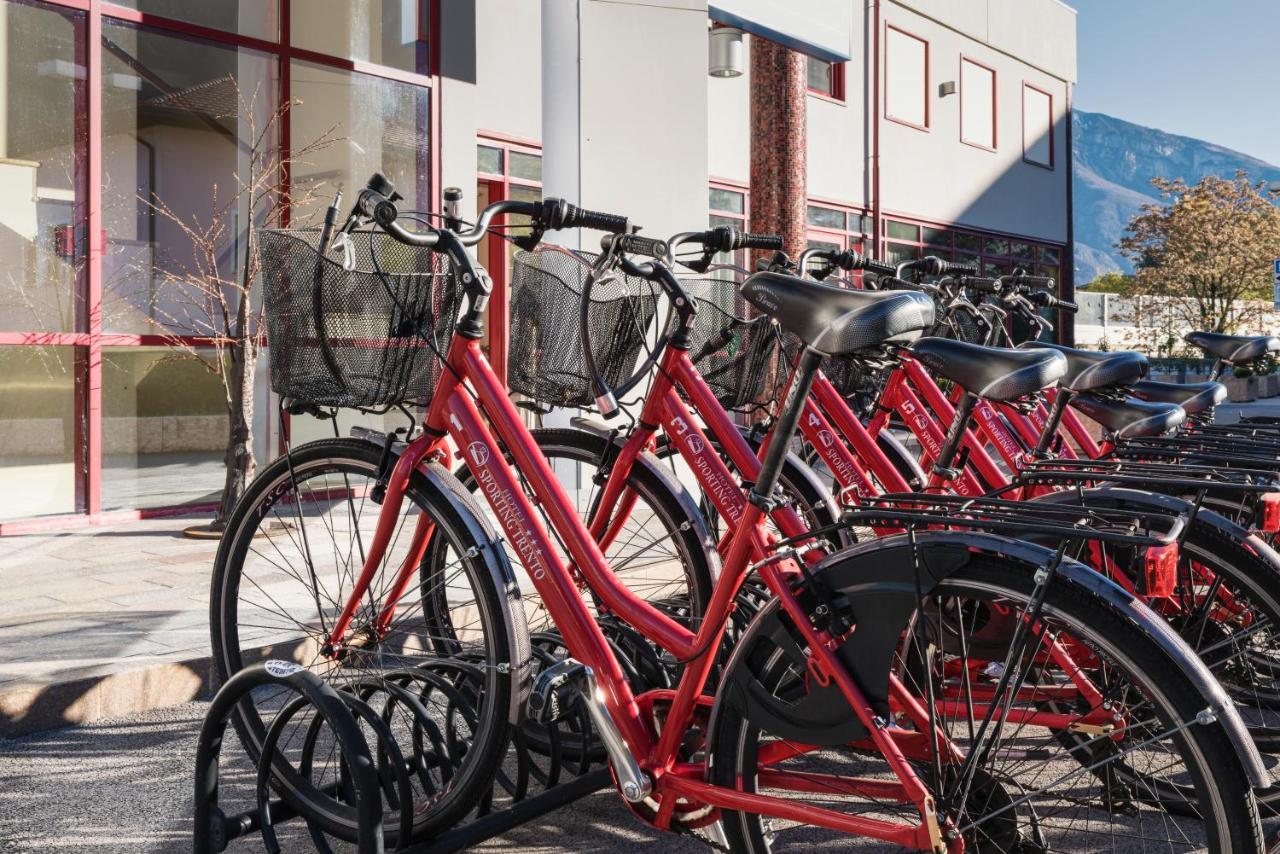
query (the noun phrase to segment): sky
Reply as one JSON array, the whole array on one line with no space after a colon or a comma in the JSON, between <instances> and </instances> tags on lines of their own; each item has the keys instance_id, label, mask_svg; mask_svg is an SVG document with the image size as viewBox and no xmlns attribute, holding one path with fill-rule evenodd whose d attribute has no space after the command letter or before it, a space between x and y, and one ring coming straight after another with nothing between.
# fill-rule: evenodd
<instances>
[{"instance_id":1,"label":"sky","mask_svg":"<svg viewBox=\"0 0 1280 854\"><path fill-rule=\"evenodd\" d=\"M1064 0L1077 11L1078 82L1072 103L1081 110L1105 113L1131 122L1216 143L1280 166L1280 0Z\"/></svg>"}]
</instances>

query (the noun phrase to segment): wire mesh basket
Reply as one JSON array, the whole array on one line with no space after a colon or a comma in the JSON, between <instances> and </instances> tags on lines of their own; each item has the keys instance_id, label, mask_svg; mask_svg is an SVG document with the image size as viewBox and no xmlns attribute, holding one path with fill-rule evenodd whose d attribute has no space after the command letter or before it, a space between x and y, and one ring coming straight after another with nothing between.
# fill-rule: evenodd
<instances>
[{"instance_id":1,"label":"wire mesh basket","mask_svg":"<svg viewBox=\"0 0 1280 854\"><path fill-rule=\"evenodd\" d=\"M582 348L580 318L582 295L594 256L548 247L536 251L515 253L510 300L510 339L508 361L508 386L512 392L524 395L540 405L584 408L593 405L594 398ZM626 381L636 369L642 347L658 308L658 295L649 282L614 271L598 279L592 287L588 317L591 352L597 369L612 388Z\"/></svg>"},{"instance_id":2,"label":"wire mesh basket","mask_svg":"<svg viewBox=\"0 0 1280 854\"><path fill-rule=\"evenodd\" d=\"M328 255L319 256L319 229L275 230L258 231L258 249L263 275L272 390L283 396L305 404L327 407L379 408L407 402L426 402L434 390L442 367L436 352L444 353L460 310L461 296L448 257L422 248L403 245L382 232L358 231L349 235L352 270Z\"/></svg>"},{"instance_id":3,"label":"wire mesh basket","mask_svg":"<svg viewBox=\"0 0 1280 854\"><path fill-rule=\"evenodd\" d=\"M682 286L690 296L698 300L699 306L690 334L690 358L723 407L730 410L749 411L773 403L791 364L781 347L782 339L780 331L770 318L755 311L739 294L739 283L730 279L681 279Z\"/></svg>"}]
</instances>

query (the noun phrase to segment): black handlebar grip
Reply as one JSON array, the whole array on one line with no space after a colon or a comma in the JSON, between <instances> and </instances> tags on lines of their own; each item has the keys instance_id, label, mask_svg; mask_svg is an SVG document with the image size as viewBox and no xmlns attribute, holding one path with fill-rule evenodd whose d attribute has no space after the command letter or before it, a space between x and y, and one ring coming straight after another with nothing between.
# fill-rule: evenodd
<instances>
[{"instance_id":1,"label":"black handlebar grip","mask_svg":"<svg viewBox=\"0 0 1280 854\"><path fill-rule=\"evenodd\" d=\"M763 250L779 251L783 249L783 238L778 235L747 233L739 232L740 242L738 248L745 248Z\"/></svg>"},{"instance_id":2,"label":"black handlebar grip","mask_svg":"<svg viewBox=\"0 0 1280 854\"><path fill-rule=\"evenodd\" d=\"M862 269L875 275L881 277L892 277L896 276L897 269L895 265L864 257Z\"/></svg>"},{"instance_id":3,"label":"black handlebar grip","mask_svg":"<svg viewBox=\"0 0 1280 854\"><path fill-rule=\"evenodd\" d=\"M621 234L614 239L621 250L625 253L643 255L656 258L662 258L666 256L668 251L668 245L666 241L659 239L644 237L634 234ZM606 243L610 238L603 238Z\"/></svg>"},{"instance_id":4,"label":"black handlebar grip","mask_svg":"<svg viewBox=\"0 0 1280 854\"><path fill-rule=\"evenodd\" d=\"M542 211L539 217L542 225L549 230L555 230L573 228L584 228L617 234L625 233L630 230L629 220L625 217L580 208L562 199L548 198L542 201Z\"/></svg>"},{"instance_id":5,"label":"black handlebar grip","mask_svg":"<svg viewBox=\"0 0 1280 854\"><path fill-rule=\"evenodd\" d=\"M995 278L972 276L962 276L957 279L959 285L981 293L994 294L998 293L1000 290L999 280Z\"/></svg>"},{"instance_id":6,"label":"black handlebar grip","mask_svg":"<svg viewBox=\"0 0 1280 854\"><path fill-rule=\"evenodd\" d=\"M965 264L945 261L941 261L941 269L938 275L964 276L977 276L979 271L976 266L969 264Z\"/></svg>"},{"instance_id":7,"label":"black handlebar grip","mask_svg":"<svg viewBox=\"0 0 1280 854\"><path fill-rule=\"evenodd\" d=\"M1057 308L1072 313L1078 312L1078 304L1070 301L1062 300L1047 291L1036 291L1027 295L1027 299L1032 303L1040 307L1047 308Z\"/></svg>"},{"instance_id":8,"label":"black handlebar grip","mask_svg":"<svg viewBox=\"0 0 1280 854\"><path fill-rule=\"evenodd\" d=\"M1022 275L1017 278L1017 284L1031 288L1044 288L1046 289L1054 287L1054 279L1050 277L1038 276Z\"/></svg>"}]
</instances>

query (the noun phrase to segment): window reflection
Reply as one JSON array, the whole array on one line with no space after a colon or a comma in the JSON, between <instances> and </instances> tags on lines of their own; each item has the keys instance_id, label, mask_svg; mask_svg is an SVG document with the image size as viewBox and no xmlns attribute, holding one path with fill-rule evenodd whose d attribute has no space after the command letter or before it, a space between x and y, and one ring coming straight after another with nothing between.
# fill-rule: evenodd
<instances>
[{"instance_id":1,"label":"window reflection","mask_svg":"<svg viewBox=\"0 0 1280 854\"><path fill-rule=\"evenodd\" d=\"M168 348L105 348L103 358L102 383L103 509L143 508L216 501L225 477L224 459L228 425L220 380L195 359L177 358Z\"/></svg>"},{"instance_id":2,"label":"window reflection","mask_svg":"<svg viewBox=\"0 0 1280 854\"><path fill-rule=\"evenodd\" d=\"M298 47L326 54L380 64L410 72L426 72L426 41L420 38L425 32L421 19L423 0L306 0L305 14L299 14L301 4L295 4L290 22L292 43Z\"/></svg>"},{"instance_id":3,"label":"window reflection","mask_svg":"<svg viewBox=\"0 0 1280 854\"><path fill-rule=\"evenodd\" d=\"M248 214L247 199L236 200L238 182L248 180L252 142L274 108L271 63L262 55L117 24L103 24L103 224L106 234L102 292L104 329L112 332L205 335L221 332L201 305L193 304L197 278L213 276L236 282L244 262ZM220 212L228 224L225 233L213 234L211 256L191 231L203 232Z\"/></svg>"},{"instance_id":4,"label":"window reflection","mask_svg":"<svg viewBox=\"0 0 1280 854\"><path fill-rule=\"evenodd\" d=\"M86 166L87 112L86 68L79 62L77 46L83 38L83 16L40 5L0 3L0 48L4 53L4 76L0 80L0 93L4 100L0 121L0 314L0 331L67 332L85 329L84 309L77 301L86 255L83 228L75 225L85 206L83 176Z\"/></svg>"},{"instance_id":5,"label":"window reflection","mask_svg":"<svg viewBox=\"0 0 1280 854\"><path fill-rule=\"evenodd\" d=\"M76 375L84 366L73 348L40 346L0 346L0 520L73 512L76 508L76 482L77 438Z\"/></svg>"},{"instance_id":6,"label":"window reflection","mask_svg":"<svg viewBox=\"0 0 1280 854\"><path fill-rule=\"evenodd\" d=\"M353 194L377 170L391 179L405 200L404 209L425 209L429 206L428 107L428 91L424 88L380 78L295 61L290 74L294 97L301 103L292 110L290 128L293 147L305 145L331 131L342 140L295 165L293 175L295 196L312 191L313 201L295 208L295 219L302 224L324 211L338 187L344 187Z\"/></svg>"}]
</instances>

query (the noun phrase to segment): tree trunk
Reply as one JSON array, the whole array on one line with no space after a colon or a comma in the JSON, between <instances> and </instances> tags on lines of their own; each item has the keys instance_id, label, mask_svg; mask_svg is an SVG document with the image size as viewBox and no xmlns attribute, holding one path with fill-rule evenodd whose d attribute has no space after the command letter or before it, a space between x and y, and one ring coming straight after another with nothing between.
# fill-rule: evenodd
<instances>
[{"instance_id":1,"label":"tree trunk","mask_svg":"<svg viewBox=\"0 0 1280 854\"><path fill-rule=\"evenodd\" d=\"M226 474L219 507L212 527L216 530L224 529L235 504L256 472L256 462L253 451L254 379L257 356L257 342L243 339L227 348L227 386L230 392L228 400L228 441L224 458Z\"/></svg>"}]
</instances>

